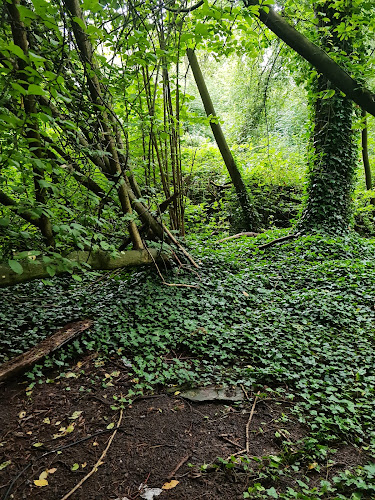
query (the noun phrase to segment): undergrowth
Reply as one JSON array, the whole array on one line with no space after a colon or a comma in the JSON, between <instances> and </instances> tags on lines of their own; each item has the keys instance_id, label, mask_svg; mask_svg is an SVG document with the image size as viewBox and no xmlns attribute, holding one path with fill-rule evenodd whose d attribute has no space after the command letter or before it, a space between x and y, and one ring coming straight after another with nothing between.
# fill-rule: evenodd
<instances>
[{"instance_id":1,"label":"undergrowth","mask_svg":"<svg viewBox=\"0 0 375 500\"><path fill-rule=\"evenodd\" d=\"M293 412L308 429L309 435L299 447L299 464L315 461L318 465L326 459L327 451L344 442L362 448L369 462L366 466L312 486L299 478L294 488L266 487L271 475L276 486L282 475L294 474L288 453L280 454L277 467L263 466L263 477L248 488L245 498L374 498L375 490L375 432L374 420L375 410L375 343L374 339L375 301L375 242L353 236L333 239L327 236L316 234L261 251L256 246L284 233L274 230L255 239L247 238L217 244L211 240L190 240L190 249L201 266L197 274L186 268L161 269L168 283L193 284L196 288L164 286L152 268L108 275L84 276L80 284L65 278L54 278L49 286L37 281L0 291L0 321L5 329L1 336L2 361L27 349L52 331L72 320L89 317L95 320L94 328L46 361L45 366L63 366L76 354L88 349L97 349L104 355L118 354L129 364L138 382L136 390L152 389L157 385L191 385L215 383L240 384L247 388L260 387L293 401ZM33 384L41 377L44 367L38 366L28 375Z\"/></svg>"}]
</instances>

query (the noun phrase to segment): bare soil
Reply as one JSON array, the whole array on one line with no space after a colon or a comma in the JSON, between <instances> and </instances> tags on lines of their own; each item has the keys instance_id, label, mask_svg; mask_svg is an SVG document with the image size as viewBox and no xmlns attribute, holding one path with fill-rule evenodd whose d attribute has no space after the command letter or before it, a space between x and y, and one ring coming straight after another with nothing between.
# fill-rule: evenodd
<instances>
[{"instance_id":1,"label":"bare soil","mask_svg":"<svg viewBox=\"0 0 375 500\"><path fill-rule=\"evenodd\" d=\"M254 479L254 470L244 471L240 465L231 469L210 467L218 457L226 458L243 450L249 445L249 456L258 457L280 453L285 436L295 443L308 433L289 412L290 405L286 401L258 400L249 427L249 439L246 438L246 429L255 395L249 394L249 400L238 404L206 403L192 403L179 397L178 392L162 393L136 398L131 406L125 405L122 421L102 463L94 473L70 498L77 500L140 498L139 488L142 483L151 488L160 488L172 479L179 482L175 487L160 494L159 499L243 499L243 493ZM103 452L119 420L120 411L112 408L116 402L113 397L125 394L136 383L120 360L103 361L91 354L82 359L62 376L52 372L47 383L36 384L30 393L27 381L20 379L0 386L0 463L10 461L9 465L0 471L0 492L2 498L55 500L63 498L93 467ZM362 461L356 449L344 445L335 459L341 469L357 465ZM43 471L53 469L47 476L48 486L38 486L34 483ZM338 472L338 468L334 466L324 472L324 479ZM311 469L312 481L317 473ZM288 482L293 487L293 478Z\"/></svg>"}]
</instances>

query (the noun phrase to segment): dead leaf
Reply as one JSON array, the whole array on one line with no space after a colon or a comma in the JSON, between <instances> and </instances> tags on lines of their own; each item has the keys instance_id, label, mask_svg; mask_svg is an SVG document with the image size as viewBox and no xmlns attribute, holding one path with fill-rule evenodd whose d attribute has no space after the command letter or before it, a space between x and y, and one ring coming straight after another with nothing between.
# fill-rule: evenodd
<instances>
[{"instance_id":1,"label":"dead leaf","mask_svg":"<svg viewBox=\"0 0 375 500\"><path fill-rule=\"evenodd\" d=\"M21 411L18 416L19 419L23 419L26 415L26 411Z\"/></svg>"},{"instance_id":2,"label":"dead leaf","mask_svg":"<svg viewBox=\"0 0 375 500\"><path fill-rule=\"evenodd\" d=\"M57 468L51 468L53 469L49 469L46 471L50 474L52 474L56 472L57 470Z\"/></svg>"},{"instance_id":3,"label":"dead leaf","mask_svg":"<svg viewBox=\"0 0 375 500\"><path fill-rule=\"evenodd\" d=\"M247 292L243 291L243 295L246 297L249 297L249 294Z\"/></svg>"},{"instance_id":4,"label":"dead leaf","mask_svg":"<svg viewBox=\"0 0 375 500\"><path fill-rule=\"evenodd\" d=\"M83 462L85 463L81 464L81 468L85 468L87 466L87 462Z\"/></svg>"},{"instance_id":5,"label":"dead leaf","mask_svg":"<svg viewBox=\"0 0 375 500\"><path fill-rule=\"evenodd\" d=\"M39 487L47 486L48 485L48 481L45 479L37 479L39 480L34 480L34 484Z\"/></svg>"},{"instance_id":6,"label":"dead leaf","mask_svg":"<svg viewBox=\"0 0 375 500\"><path fill-rule=\"evenodd\" d=\"M318 464L317 462L314 462L308 465L308 469L311 470L316 468Z\"/></svg>"},{"instance_id":7,"label":"dead leaf","mask_svg":"<svg viewBox=\"0 0 375 500\"><path fill-rule=\"evenodd\" d=\"M51 422L49 417L47 417L43 419L43 423L48 424L52 423Z\"/></svg>"},{"instance_id":8,"label":"dead leaf","mask_svg":"<svg viewBox=\"0 0 375 500\"><path fill-rule=\"evenodd\" d=\"M98 442L94 441L92 445L94 446L98 446L100 444Z\"/></svg>"},{"instance_id":9,"label":"dead leaf","mask_svg":"<svg viewBox=\"0 0 375 500\"><path fill-rule=\"evenodd\" d=\"M175 480L171 480L171 481L164 484L163 483L162 489L165 490L169 490L175 488L179 483L179 481Z\"/></svg>"},{"instance_id":10,"label":"dead leaf","mask_svg":"<svg viewBox=\"0 0 375 500\"><path fill-rule=\"evenodd\" d=\"M38 448L36 447L39 447L43 446L43 443L39 442L36 443L31 446Z\"/></svg>"},{"instance_id":11,"label":"dead leaf","mask_svg":"<svg viewBox=\"0 0 375 500\"><path fill-rule=\"evenodd\" d=\"M178 391L174 392L174 396L175 394L176 396L182 393L180 392L182 391Z\"/></svg>"},{"instance_id":12,"label":"dead leaf","mask_svg":"<svg viewBox=\"0 0 375 500\"><path fill-rule=\"evenodd\" d=\"M74 420L76 419L84 412L82 411L76 411L72 414L73 415L68 418Z\"/></svg>"},{"instance_id":13,"label":"dead leaf","mask_svg":"<svg viewBox=\"0 0 375 500\"><path fill-rule=\"evenodd\" d=\"M40 480L46 479L48 475L48 471L46 470L44 471L40 474L39 479Z\"/></svg>"}]
</instances>

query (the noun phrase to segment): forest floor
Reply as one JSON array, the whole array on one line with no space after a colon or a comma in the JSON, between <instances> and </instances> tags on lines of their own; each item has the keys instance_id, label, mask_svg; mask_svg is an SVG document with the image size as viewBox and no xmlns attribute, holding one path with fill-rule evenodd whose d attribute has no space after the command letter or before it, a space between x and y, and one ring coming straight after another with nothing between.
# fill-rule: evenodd
<instances>
[{"instance_id":1,"label":"forest floor","mask_svg":"<svg viewBox=\"0 0 375 500\"><path fill-rule=\"evenodd\" d=\"M95 471L70 498L120 500L150 498L197 499L251 499L354 500L375 498L375 242L350 235L340 238L313 234L264 251L256 246L285 233L279 231L217 245L208 239L189 242L200 267L197 271L184 266L161 269L166 282L151 268L83 275L81 283L66 277L17 285L0 291L0 363L26 351L68 323L89 317L94 325L13 382L0 385L0 494L4 500L29 498L62 500L91 470ZM194 402L185 397L188 388L235 387L240 401L214 401ZM103 463L94 469L99 458Z\"/></svg>"},{"instance_id":2,"label":"forest floor","mask_svg":"<svg viewBox=\"0 0 375 500\"><path fill-rule=\"evenodd\" d=\"M105 457L95 473L73 494L71 498L84 500L154 498L151 494L153 488L172 487L163 490L157 498L184 499L242 499L250 483L261 474L265 462L267 466L282 453L285 436L290 443L298 443L309 433L290 412L290 402L272 397L258 398L254 406L254 395L245 393L245 400L237 403L205 402L195 403L181 397L178 391L141 396L125 407L119 423L119 408L115 407L113 396L126 392L134 384L128 371L118 359L104 361L95 354L88 354L64 373L49 373L48 383L39 384L29 391L26 382L18 381L0 387L0 402L1 454L11 463L2 471L0 489L3 498L52 500L61 499L94 467L114 432L118 429ZM366 456L357 448L344 443L332 456L327 456L327 464L319 473L316 469L317 463L308 464L306 471L313 487L324 475L325 480L339 472L366 462ZM303 477L302 471L282 481L293 488ZM46 477L44 485L37 485L41 474ZM273 483L269 481L268 492L273 493Z\"/></svg>"}]
</instances>

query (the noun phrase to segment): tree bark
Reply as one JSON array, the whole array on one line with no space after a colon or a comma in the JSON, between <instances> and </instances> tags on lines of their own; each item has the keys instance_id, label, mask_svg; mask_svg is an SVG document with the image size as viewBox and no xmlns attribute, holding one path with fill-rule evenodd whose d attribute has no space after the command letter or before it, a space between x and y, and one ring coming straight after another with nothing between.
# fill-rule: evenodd
<instances>
[{"instance_id":1,"label":"tree bark","mask_svg":"<svg viewBox=\"0 0 375 500\"><path fill-rule=\"evenodd\" d=\"M93 325L93 321L89 319L68 324L51 336L40 342L32 349L14 358L0 366L0 382L10 379L32 367L36 363L62 346Z\"/></svg>"},{"instance_id":2,"label":"tree bark","mask_svg":"<svg viewBox=\"0 0 375 500\"><path fill-rule=\"evenodd\" d=\"M362 157L364 166L366 186L366 190L372 190L372 179L371 168L369 160L368 149L368 137L367 116L366 111L362 109L362 117L364 121L364 127L361 134L362 153Z\"/></svg>"},{"instance_id":3,"label":"tree bark","mask_svg":"<svg viewBox=\"0 0 375 500\"><path fill-rule=\"evenodd\" d=\"M354 79L322 49L309 40L286 21L281 15L277 14L271 6L267 6L267 10L260 8L258 15L259 20L263 23L281 39L311 64L340 90L367 112L375 116L375 94L369 91L361 84ZM260 5L259 0L243 0L246 7Z\"/></svg>"},{"instance_id":4,"label":"tree bark","mask_svg":"<svg viewBox=\"0 0 375 500\"><path fill-rule=\"evenodd\" d=\"M210 125L215 138L216 142L235 188L240 205L242 209L244 219L247 229L259 229L259 223L240 172L237 166L227 143L220 124L210 121ZM208 117L215 117L216 113L195 53L193 49L187 49L187 55L205 110Z\"/></svg>"}]
</instances>

